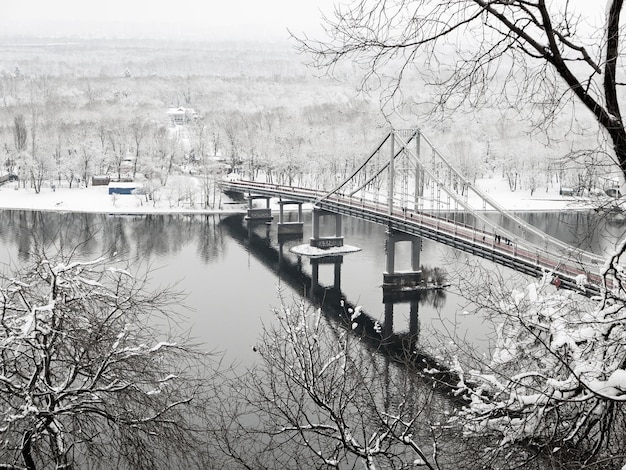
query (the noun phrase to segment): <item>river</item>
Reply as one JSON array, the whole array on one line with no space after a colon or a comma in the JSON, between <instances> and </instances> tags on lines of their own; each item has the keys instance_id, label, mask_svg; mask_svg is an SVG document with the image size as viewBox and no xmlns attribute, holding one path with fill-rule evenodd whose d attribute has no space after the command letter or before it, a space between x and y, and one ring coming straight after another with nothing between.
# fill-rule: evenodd
<instances>
[{"instance_id":1,"label":"river","mask_svg":"<svg viewBox=\"0 0 626 470\"><path fill-rule=\"evenodd\" d=\"M227 359L245 365L254 361L253 347L258 340L262 325L272 322L272 308L279 306L281 301L292 302L307 294L307 281L312 272L310 259L290 253L290 247L307 242L310 231L311 216L305 212L304 240L277 241L276 224L256 226L249 232L241 216L210 215L206 216L154 215L131 217L64 213L0 211L3 272L7 273L15 266L29 261L31 253L42 247L49 253L77 248L76 253L82 257L95 257L104 253L119 259L129 259L136 268L149 269L150 284L155 287L174 284L188 294L183 308L179 309L181 317L195 338L209 349L224 352ZM480 317L467 314L469 303L458 294L456 276L462 267L479 263L490 270L501 269L504 277L515 278L510 271L428 240L422 242L421 265L445 269L452 285L445 293L419 301L419 342L432 343L453 331L458 335L469 338L479 349L486 348L488 339ZM385 267L385 227L346 217L343 226L344 243L359 247L361 251L344 256L339 267L341 294L352 304L362 306L372 320L383 323L390 307L383 304L382 280ZM568 242L600 254L607 253L623 233L625 225L605 220L593 213L563 212L518 214L538 227ZM393 305L393 327L396 332L409 331L411 304L404 302ZM322 287L333 285L337 274L333 265L320 265L319 282ZM396 269L408 269L409 244L399 243L396 256Z\"/></svg>"}]
</instances>

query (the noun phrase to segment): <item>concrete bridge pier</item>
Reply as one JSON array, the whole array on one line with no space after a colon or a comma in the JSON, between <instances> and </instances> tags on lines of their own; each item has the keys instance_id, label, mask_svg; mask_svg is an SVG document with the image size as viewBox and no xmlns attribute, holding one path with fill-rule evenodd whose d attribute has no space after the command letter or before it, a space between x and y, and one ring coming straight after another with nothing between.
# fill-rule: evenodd
<instances>
[{"instance_id":1,"label":"concrete bridge pier","mask_svg":"<svg viewBox=\"0 0 626 470\"><path fill-rule=\"evenodd\" d=\"M392 289L413 288L418 286L422 280L422 274L420 266L421 239L417 237L392 230L387 230L386 253L386 270L383 274L383 289ZM411 243L411 269L406 271L395 271L396 251L396 242L407 241Z\"/></svg>"},{"instance_id":2,"label":"concrete bridge pier","mask_svg":"<svg viewBox=\"0 0 626 470\"><path fill-rule=\"evenodd\" d=\"M302 202L286 200L278 200L279 209L278 234L279 236L286 235L298 235L302 236L303 234ZM298 205L298 216L297 221L285 221L284 212L284 205Z\"/></svg>"},{"instance_id":3,"label":"concrete bridge pier","mask_svg":"<svg viewBox=\"0 0 626 470\"><path fill-rule=\"evenodd\" d=\"M314 208L312 216L312 237L310 240L310 246L325 249L323 248L339 247L343 246L342 225L342 215L328 212ZM320 237L320 223L321 217L330 216L335 217L335 227L334 236L330 236Z\"/></svg>"},{"instance_id":4,"label":"concrete bridge pier","mask_svg":"<svg viewBox=\"0 0 626 470\"><path fill-rule=\"evenodd\" d=\"M248 205L247 214L244 219L248 221L261 222L271 222L273 218L271 214L270 203L270 197L266 196L257 195L249 194L246 198L248 201ZM254 200L264 199L266 201L265 208L254 207Z\"/></svg>"}]
</instances>

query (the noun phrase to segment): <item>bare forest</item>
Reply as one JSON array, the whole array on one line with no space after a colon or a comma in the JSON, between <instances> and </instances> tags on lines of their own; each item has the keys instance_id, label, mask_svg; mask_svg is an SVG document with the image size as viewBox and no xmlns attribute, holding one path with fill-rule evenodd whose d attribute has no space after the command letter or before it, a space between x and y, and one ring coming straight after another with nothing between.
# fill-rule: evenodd
<instances>
[{"instance_id":1,"label":"bare forest","mask_svg":"<svg viewBox=\"0 0 626 470\"><path fill-rule=\"evenodd\" d=\"M288 43L218 43L66 38L4 38L0 44L0 130L1 174L17 175L21 187L30 187L39 192L42 187L90 185L93 175L142 180L147 191L155 193L176 175L189 173L205 176L198 198L204 206L214 206L215 180L231 170L251 176L263 172L270 180L296 184L304 177L333 181L344 177L372 148L388 127L421 127L469 178L500 177L508 179L511 190L548 188L560 184L588 189L603 185L602 165L575 164L572 158L582 152L589 158L603 161L592 120L572 122L566 114L554 122L552 135L577 134L578 148L571 148L571 139L555 140L536 130L530 120L511 121L515 111L498 107L471 113L458 113L444 121L432 118L413 119L434 106L418 74L406 78L414 94L396 106L394 116L380 112L379 92L360 86L358 64L335 68L332 79L305 65L306 60ZM173 131L167 111L180 106L195 113L182 130Z\"/></svg>"}]
</instances>

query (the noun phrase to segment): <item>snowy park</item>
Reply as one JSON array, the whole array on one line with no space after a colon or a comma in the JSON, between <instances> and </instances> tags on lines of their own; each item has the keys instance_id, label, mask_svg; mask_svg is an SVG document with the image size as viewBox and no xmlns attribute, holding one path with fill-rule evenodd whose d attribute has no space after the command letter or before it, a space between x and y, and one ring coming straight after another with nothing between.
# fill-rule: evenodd
<instances>
[{"instance_id":1,"label":"snowy park","mask_svg":"<svg viewBox=\"0 0 626 470\"><path fill-rule=\"evenodd\" d=\"M0 470L79 469L429 469L626 470L626 148L623 2L492 0L396 1L343 0L232 2L110 0L105 2L23 0L0 7Z\"/></svg>"}]
</instances>

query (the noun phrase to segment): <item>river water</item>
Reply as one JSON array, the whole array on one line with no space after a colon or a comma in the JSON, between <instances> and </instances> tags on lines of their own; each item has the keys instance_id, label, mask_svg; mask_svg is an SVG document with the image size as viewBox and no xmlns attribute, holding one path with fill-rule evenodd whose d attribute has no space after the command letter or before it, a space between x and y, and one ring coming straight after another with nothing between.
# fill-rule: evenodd
<instances>
[{"instance_id":1,"label":"river water","mask_svg":"<svg viewBox=\"0 0 626 470\"><path fill-rule=\"evenodd\" d=\"M174 285L187 293L185 307L180 309L182 324L187 325L192 335L208 349L224 352L227 359L246 365L254 360L253 346L257 343L263 323L272 323L272 309L281 303L297 301L310 290L311 260L290 253L289 248L309 241L311 213L305 213L304 240L277 241L276 224L247 227L241 216L210 215L206 216L156 215L129 217L88 214L0 211L0 236L3 270L6 274L15 266L29 261L31 253L43 247L49 253L74 249L80 257L94 257L105 254L132 260L134 266L150 270L151 286ZM319 282L322 292L338 280L342 296L352 305L361 305L373 321L385 322L385 313L393 309L393 330L399 332L410 330L411 302L384 305L381 285L385 266L385 227L344 217L343 232L346 244L360 247L361 251L344 256L337 268L333 264L319 266ZM457 335L468 337L481 350L489 340L480 317L466 314L468 302L455 291L455 276L462 266L481 264L490 270L501 269L504 277L513 277L511 271L424 239L420 259L422 266L445 269L452 286L444 293L418 301L419 342L432 343L433 337L455 331ZM608 221L593 213L565 212L561 213L532 213L519 215L543 230L568 242L598 253L608 253L622 235L625 227L622 223ZM408 269L410 244L399 243L396 254L396 270Z\"/></svg>"}]
</instances>

